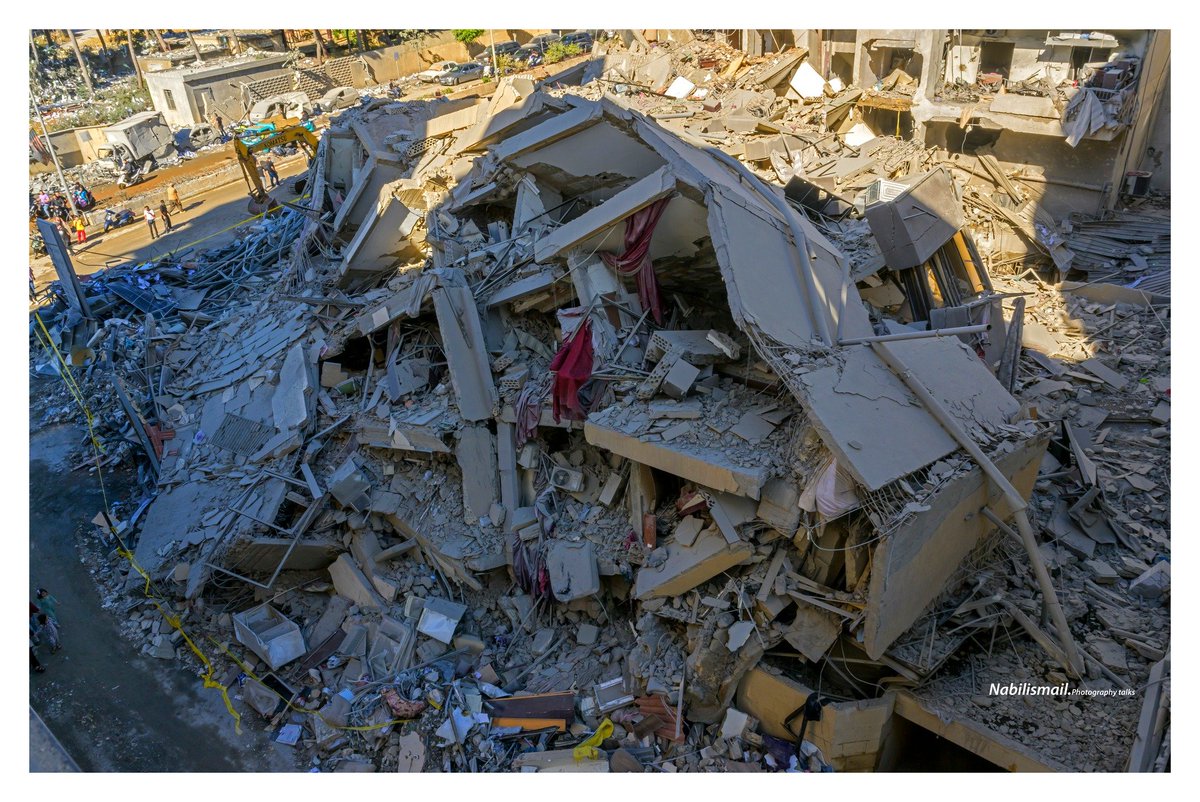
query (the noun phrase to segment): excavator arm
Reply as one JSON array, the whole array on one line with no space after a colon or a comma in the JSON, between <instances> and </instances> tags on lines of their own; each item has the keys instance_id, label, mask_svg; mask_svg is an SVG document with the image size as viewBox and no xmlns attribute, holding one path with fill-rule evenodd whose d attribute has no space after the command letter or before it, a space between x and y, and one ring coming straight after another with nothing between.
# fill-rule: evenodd
<instances>
[{"instance_id":1,"label":"excavator arm","mask_svg":"<svg viewBox=\"0 0 1200 802\"><path fill-rule=\"evenodd\" d=\"M252 213L261 213L270 203L268 193L262 184L254 154L281 145L295 143L305 150L310 160L315 156L318 143L317 136L302 125L296 125L268 134L249 146L235 137L234 148L244 177L249 187L251 200L250 209Z\"/></svg>"}]
</instances>

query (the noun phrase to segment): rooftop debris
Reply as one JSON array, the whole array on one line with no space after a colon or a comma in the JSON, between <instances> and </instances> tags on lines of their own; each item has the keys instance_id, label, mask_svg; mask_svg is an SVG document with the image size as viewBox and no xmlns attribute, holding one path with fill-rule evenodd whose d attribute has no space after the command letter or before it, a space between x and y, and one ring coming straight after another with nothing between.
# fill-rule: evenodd
<instances>
[{"instance_id":1,"label":"rooftop debris","mask_svg":"<svg viewBox=\"0 0 1200 802\"><path fill-rule=\"evenodd\" d=\"M327 770L539 771L856 770L877 767L887 720L898 715L1011 766L1092 769L1125 764L1141 706L1133 699L1056 698L1043 706L985 692L987 682L1071 683L1090 689L1139 686L1169 658L1169 281L1169 216L1149 211L1056 222L1034 208L1031 185L998 164L876 135L850 146L849 92L810 86L803 49L757 59L700 38L602 54L578 72L582 85L506 78L488 99L395 102L381 99L343 113L324 135L308 181L317 205L268 218L227 246L183 260L110 268L85 283L94 321L59 303L39 313L94 400L110 463L140 463L150 501L109 511L140 565L173 594L194 628L230 645L250 680L242 697L314 766ZM1038 259L1052 270L1141 283L1046 283L1026 266ZM137 429L158 434L154 476L137 448ZM1162 738L1139 730L1138 764ZM111 564L112 592L139 575ZM911 215L933 215L937 227L907 230ZM134 612L126 628L147 632L148 613ZM35 371L48 376L58 369L39 351ZM123 388L135 415L111 402ZM45 420L70 415L66 397Z\"/></svg>"}]
</instances>

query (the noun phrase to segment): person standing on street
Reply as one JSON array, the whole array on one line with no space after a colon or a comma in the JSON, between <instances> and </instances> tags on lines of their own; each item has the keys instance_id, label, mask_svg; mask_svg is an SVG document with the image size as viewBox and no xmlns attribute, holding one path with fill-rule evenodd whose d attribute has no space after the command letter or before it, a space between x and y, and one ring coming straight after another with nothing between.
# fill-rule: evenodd
<instances>
[{"instance_id":1,"label":"person standing on street","mask_svg":"<svg viewBox=\"0 0 1200 802\"><path fill-rule=\"evenodd\" d=\"M165 227L164 233L168 233L172 231L172 222L165 202L160 202L160 206L158 212L159 216L163 219Z\"/></svg>"},{"instance_id":2,"label":"person standing on street","mask_svg":"<svg viewBox=\"0 0 1200 802\"><path fill-rule=\"evenodd\" d=\"M69 254L74 254L71 234L67 228L62 218L55 218L53 222Z\"/></svg>"},{"instance_id":3,"label":"person standing on street","mask_svg":"<svg viewBox=\"0 0 1200 802\"><path fill-rule=\"evenodd\" d=\"M272 159L269 156L265 161L264 165L267 175L270 179L271 185L271 189L279 185L279 179L276 167Z\"/></svg>"},{"instance_id":4,"label":"person standing on street","mask_svg":"<svg viewBox=\"0 0 1200 802\"><path fill-rule=\"evenodd\" d=\"M218 113L214 111L211 118L212 125L217 129L223 141L227 136L224 126L224 122L222 118Z\"/></svg>"},{"instance_id":5,"label":"person standing on street","mask_svg":"<svg viewBox=\"0 0 1200 802\"><path fill-rule=\"evenodd\" d=\"M36 603L37 611L45 613L53 620L56 625L60 622L57 613L57 607L58 601L44 588L38 588L36 592Z\"/></svg>"},{"instance_id":6,"label":"person standing on street","mask_svg":"<svg viewBox=\"0 0 1200 802\"><path fill-rule=\"evenodd\" d=\"M72 222L72 226L76 234L76 241L81 244L86 242L86 235L85 224L82 216L76 216Z\"/></svg>"},{"instance_id":7,"label":"person standing on street","mask_svg":"<svg viewBox=\"0 0 1200 802\"><path fill-rule=\"evenodd\" d=\"M144 217L150 232L152 241L158 237L158 234L156 222L156 216L149 206L144 206Z\"/></svg>"},{"instance_id":8,"label":"person standing on street","mask_svg":"<svg viewBox=\"0 0 1200 802\"><path fill-rule=\"evenodd\" d=\"M50 648L52 654L60 650L61 646L61 640L58 626L52 621L46 613L39 613L36 617L37 628L34 634L36 640L40 642L44 641Z\"/></svg>"},{"instance_id":9,"label":"person standing on street","mask_svg":"<svg viewBox=\"0 0 1200 802\"><path fill-rule=\"evenodd\" d=\"M167 196L168 208L172 211L182 212L183 210L178 190L175 184L173 183L168 185Z\"/></svg>"}]
</instances>

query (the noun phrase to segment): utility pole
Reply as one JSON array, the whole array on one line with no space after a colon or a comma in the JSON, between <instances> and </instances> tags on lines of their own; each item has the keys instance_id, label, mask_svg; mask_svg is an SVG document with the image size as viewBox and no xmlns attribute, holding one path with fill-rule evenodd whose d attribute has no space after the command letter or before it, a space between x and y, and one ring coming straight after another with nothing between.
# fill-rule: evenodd
<instances>
[{"instance_id":1,"label":"utility pole","mask_svg":"<svg viewBox=\"0 0 1200 802\"><path fill-rule=\"evenodd\" d=\"M126 29L127 41L130 60L134 68L137 78L139 86L145 86L144 78L137 57L134 42L132 29Z\"/></svg>"},{"instance_id":2,"label":"utility pole","mask_svg":"<svg viewBox=\"0 0 1200 802\"><path fill-rule=\"evenodd\" d=\"M46 146L52 157L60 182L62 186L62 190L67 199L70 208L73 215L78 213L74 200L68 186L58 158L39 107L35 99L33 103L34 110L42 129L42 135L45 141Z\"/></svg>"},{"instance_id":3,"label":"utility pole","mask_svg":"<svg viewBox=\"0 0 1200 802\"><path fill-rule=\"evenodd\" d=\"M499 81L498 64L494 43L494 33L492 29L488 29L489 37L491 57L493 69L493 76L496 81Z\"/></svg>"},{"instance_id":4,"label":"utility pole","mask_svg":"<svg viewBox=\"0 0 1200 802\"><path fill-rule=\"evenodd\" d=\"M87 65L85 61L73 30L71 29L66 29L71 44L83 75L84 81L90 95L94 93L94 89L92 79Z\"/></svg>"},{"instance_id":5,"label":"utility pole","mask_svg":"<svg viewBox=\"0 0 1200 802\"><path fill-rule=\"evenodd\" d=\"M169 48L163 37L160 29L151 29L152 32L157 42L161 52L165 53L169 52Z\"/></svg>"},{"instance_id":6,"label":"utility pole","mask_svg":"<svg viewBox=\"0 0 1200 802\"><path fill-rule=\"evenodd\" d=\"M40 67L40 59L35 42L33 29L30 29L29 36L29 41L33 59L35 66Z\"/></svg>"}]
</instances>

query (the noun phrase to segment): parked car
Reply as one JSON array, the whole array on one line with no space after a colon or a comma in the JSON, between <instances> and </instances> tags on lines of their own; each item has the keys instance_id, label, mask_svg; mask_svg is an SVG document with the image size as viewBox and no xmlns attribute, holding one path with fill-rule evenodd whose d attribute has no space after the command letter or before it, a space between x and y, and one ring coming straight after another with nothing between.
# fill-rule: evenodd
<instances>
[{"instance_id":1,"label":"parked car","mask_svg":"<svg viewBox=\"0 0 1200 802\"><path fill-rule=\"evenodd\" d=\"M433 64L427 69L417 73L416 77L420 80L427 83L437 83L440 78L458 66L459 64L453 61L441 61Z\"/></svg>"},{"instance_id":2,"label":"parked car","mask_svg":"<svg viewBox=\"0 0 1200 802\"><path fill-rule=\"evenodd\" d=\"M306 94L302 92L289 92L258 101L251 107L247 115L248 122L258 123L275 116L291 119L299 119L307 112L311 112L312 107Z\"/></svg>"},{"instance_id":3,"label":"parked car","mask_svg":"<svg viewBox=\"0 0 1200 802\"><path fill-rule=\"evenodd\" d=\"M515 41L510 40L508 41L494 43L494 50L497 55L509 55L522 47ZM482 61L491 59L493 47L489 45L478 58Z\"/></svg>"},{"instance_id":4,"label":"parked car","mask_svg":"<svg viewBox=\"0 0 1200 802\"><path fill-rule=\"evenodd\" d=\"M520 49L511 54L510 57L513 61L521 65L532 67L539 65L544 61L544 55L542 51L536 48L527 46Z\"/></svg>"},{"instance_id":5,"label":"parked car","mask_svg":"<svg viewBox=\"0 0 1200 802\"><path fill-rule=\"evenodd\" d=\"M551 33L541 35L534 37L522 47L528 48L533 47L544 52L545 49L549 44L560 41L563 37L558 34Z\"/></svg>"},{"instance_id":6,"label":"parked car","mask_svg":"<svg viewBox=\"0 0 1200 802\"><path fill-rule=\"evenodd\" d=\"M577 45L585 52L590 52L594 44L594 37L590 32L584 31L576 31L576 32L564 35L561 40L563 46Z\"/></svg>"},{"instance_id":7,"label":"parked car","mask_svg":"<svg viewBox=\"0 0 1200 802\"><path fill-rule=\"evenodd\" d=\"M483 77L484 73L484 68L482 64L471 62L463 64L460 64L450 71L443 75L438 79L440 84L448 86L453 86L464 82L478 79Z\"/></svg>"},{"instance_id":8,"label":"parked car","mask_svg":"<svg viewBox=\"0 0 1200 802\"><path fill-rule=\"evenodd\" d=\"M343 86L331 89L325 93L317 104L322 111L329 112L354 106L359 102L360 96L357 90L352 87Z\"/></svg>"}]
</instances>

